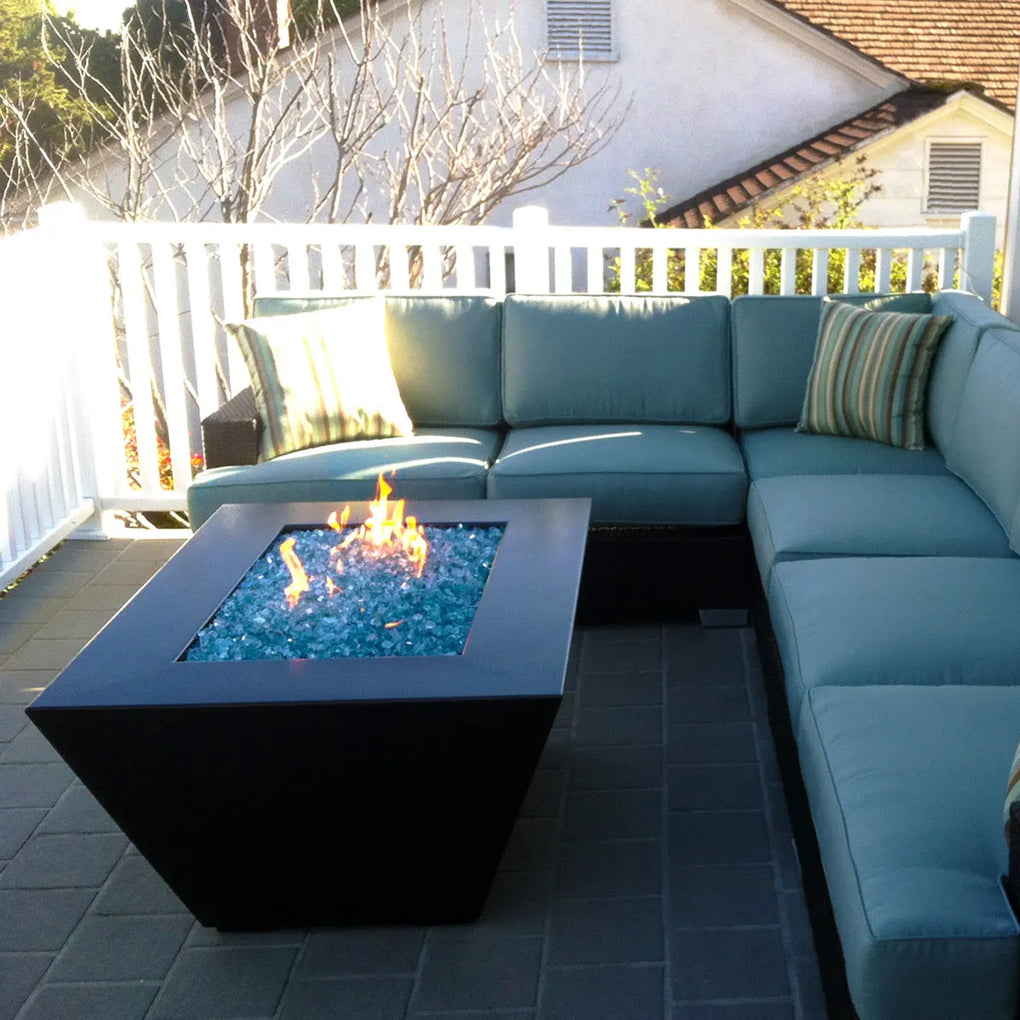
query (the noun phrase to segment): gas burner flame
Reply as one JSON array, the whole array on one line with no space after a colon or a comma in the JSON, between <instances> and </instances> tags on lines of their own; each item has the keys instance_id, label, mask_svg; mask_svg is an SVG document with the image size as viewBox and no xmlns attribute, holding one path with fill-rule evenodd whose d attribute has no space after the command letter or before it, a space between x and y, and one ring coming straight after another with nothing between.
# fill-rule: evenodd
<instances>
[{"instance_id":1,"label":"gas burner flame","mask_svg":"<svg viewBox=\"0 0 1020 1020\"><path fill-rule=\"evenodd\" d=\"M400 498L391 504L389 498L393 490L380 473L377 481L376 498L369 503L369 515L362 525L350 531L333 550L331 560L335 557L334 573L338 576L344 573L342 554L349 548L357 546L360 552L377 560L385 559L403 561L420 579L426 564L429 546L422 527L413 515L404 516L405 500ZM289 537L281 544L279 552L291 575L291 583L284 590L288 605L296 609L304 592L310 590L310 582L302 563L294 550L295 539ZM328 518L327 525L337 533L345 532L351 508L347 504L338 515L335 511ZM330 597L341 594L344 588L328 575L324 581ZM394 621L385 625L388 629L398 626L402 621Z\"/></svg>"}]
</instances>

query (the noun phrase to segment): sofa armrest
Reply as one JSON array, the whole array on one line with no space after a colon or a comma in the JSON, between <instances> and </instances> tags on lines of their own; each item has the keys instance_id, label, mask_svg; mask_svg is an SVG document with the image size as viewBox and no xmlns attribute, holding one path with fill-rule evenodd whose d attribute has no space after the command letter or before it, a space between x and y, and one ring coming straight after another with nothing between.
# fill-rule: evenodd
<instances>
[{"instance_id":1,"label":"sofa armrest","mask_svg":"<svg viewBox=\"0 0 1020 1020\"><path fill-rule=\"evenodd\" d=\"M253 391L249 386L241 391L201 422L205 464L206 468L257 463L262 429L262 423L257 411Z\"/></svg>"}]
</instances>

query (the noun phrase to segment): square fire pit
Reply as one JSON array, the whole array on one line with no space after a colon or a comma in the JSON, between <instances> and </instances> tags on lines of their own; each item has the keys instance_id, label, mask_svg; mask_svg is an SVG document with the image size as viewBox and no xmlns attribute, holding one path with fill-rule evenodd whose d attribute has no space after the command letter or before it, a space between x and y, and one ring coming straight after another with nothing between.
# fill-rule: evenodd
<instances>
[{"instance_id":1,"label":"square fire pit","mask_svg":"<svg viewBox=\"0 0 1020 1020\"><path fill-rule=\"evenodd\" d=\"M27 714L201 923L229 930L325 923L462 923L478 916L562 695L589 514L588 500L413 502L406 507L423 525L503 525L505 529L462 654L436 656L193 662L181 657L254 562L288 529L320 527L334 507L326 503L225 505L191 538L34 702ZM365 519L367 504L352 504L352 522Z\"/></svg>"}]
</instances>

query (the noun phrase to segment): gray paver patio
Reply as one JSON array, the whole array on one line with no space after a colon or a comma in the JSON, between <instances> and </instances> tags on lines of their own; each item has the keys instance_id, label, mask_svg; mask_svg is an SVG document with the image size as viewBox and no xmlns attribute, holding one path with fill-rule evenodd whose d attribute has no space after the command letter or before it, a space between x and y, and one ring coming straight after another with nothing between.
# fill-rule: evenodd
<instances>
[{"instance_id":1,"label":"gray paver patio","mask_svg":"<svg viewBox=\"0 0 1020 1020\"><path fill-rule=\"evenodd\" d=\"M827 1013L766 711L766 701L753 636L748 627L657 626L578 629L564 701L481 918L475 924L444 927L339 928L224 934L200 926L27 720L22 711L75 652L178 547L177 540L67 542L0 602L0 929L0 1020L219 1018L304 1020L378 1018L497 1018L523 1020L821 1020Z\"/></svg>"}]
</instances>

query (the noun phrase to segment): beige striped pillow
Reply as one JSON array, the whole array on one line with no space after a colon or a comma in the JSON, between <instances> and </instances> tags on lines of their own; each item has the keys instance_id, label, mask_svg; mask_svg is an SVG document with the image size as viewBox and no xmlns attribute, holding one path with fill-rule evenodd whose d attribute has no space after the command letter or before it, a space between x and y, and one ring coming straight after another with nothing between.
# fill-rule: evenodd
<instances>
[{"instance_id":1,"label":"beige striped pillow","mask_svg":"<svg viewBox=\"0 0 1020 1020\"><path fill-rule=\"evenodd\" d=\"M873 311L827 298L823 301L817 343L798 431L869 439L914 450L924 449L924 398L931 365L942 337L951 320L950 316Z\"/></svg>"},{"instance_id":2,"label":"beige striped pillow","mask_svg":"<svg viewBox=\"0 0 1020 1020\"><path fill-rule=\"evenodd\" d=\"M383 301L376 299L363 299L335 308L286 315L262 317L225 326L237 340L249 372L257 406L263 425L260 456L263 461L305 448L343 441L408 435L414 429L405 409L393 373L385 337Z\"/></svg>"},{"instance_id":3,"label":"beige striped pillow","mask_svg":"<svg viewBox=\"0 0 1020 1020\"><path fill-rule=\"evenodd\" d=\"M1003 822L1008 840L1011 805L1020 798L1020 746L1018 746L1012 763L1008 781L1003 813Z\"/></svg>"}]
</instances>

